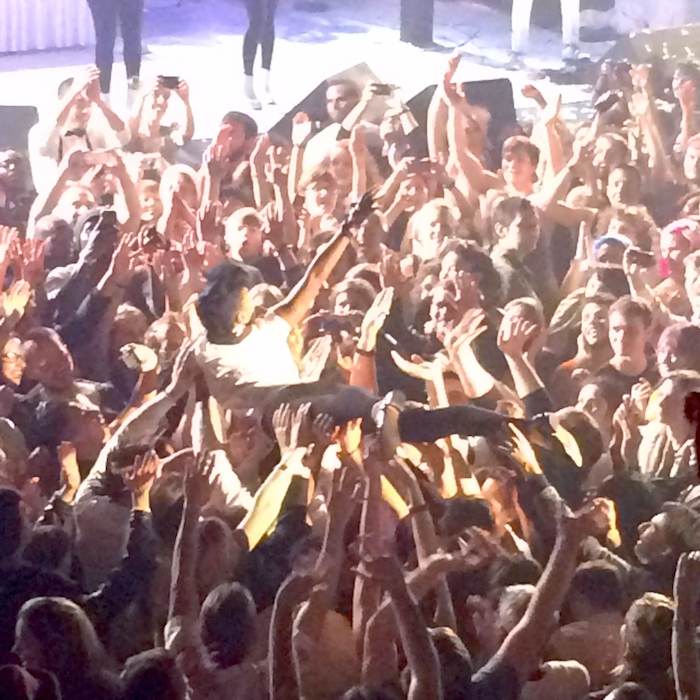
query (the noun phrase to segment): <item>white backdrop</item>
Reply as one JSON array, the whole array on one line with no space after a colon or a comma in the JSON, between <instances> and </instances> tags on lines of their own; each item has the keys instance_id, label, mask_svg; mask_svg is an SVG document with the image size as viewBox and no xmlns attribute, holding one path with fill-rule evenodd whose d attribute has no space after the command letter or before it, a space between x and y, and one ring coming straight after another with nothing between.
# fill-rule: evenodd
<instances>
[{"instance_id":1,"label":"white backdrop","mask_svg":"<svg viewBox=\"0 0 700 700\"><path fill-rule=\"evenodd\" d=\"M40 50L91 45L94 41L94 34L91 16L86 0L0 0L0 53L8 53L32 50Z\"/></svg>"}]
</instances>

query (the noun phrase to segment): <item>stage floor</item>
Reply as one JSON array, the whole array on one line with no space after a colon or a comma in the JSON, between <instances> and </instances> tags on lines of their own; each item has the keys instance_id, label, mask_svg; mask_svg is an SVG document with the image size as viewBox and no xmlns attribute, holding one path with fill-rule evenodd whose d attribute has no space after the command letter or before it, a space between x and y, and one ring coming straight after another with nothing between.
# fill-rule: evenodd
<instances>
[{"instance_id":1,"label":"stage floor","mask_svg":"<svg viewBox=\"0 0 700 700\"><path fill-rule=\"evenodd\" d=\"M277 42L273 67L274 91L279 105L253 113L262 129L267 129L325 77L364 61L384 80L401 86L405 99L440 79L448 52L425 51L398 41L399 0L326 0L327 12L308 12L301 8L307 3L281 0L277 20ZM145 35L149 52L144 58L143 75L144 81L159 74L179 75L189 80L195 112L197 137L211 137L222 114L231 109L249 110L241 92L241 45L246 23L244 6L240 0L183 0L179 8L174 0L147 0ZM509 42L509 17L493 9L464 0L436 0L435 40L445 46L461 46L466 55L457 79L474 80L510 76L515 88L517 107L526 106L518 90L532 78L523 72L510 72L502 67L507 63ZM57 84L77 68L92 62L92 48L0 56L0 103L36 106L42 111L51 103ZM527 65L534 70L558 67L562 41L556 34L533 26L532 52ZM545 81L536 81L547 95L561 89L565 104L575 109L588 98L580 86L555 86ZM123 66L115 66L111 103L119 110L126 102ZM588 45L595 59L605 50L606 45Z\"/></svg>"}]
</instances>

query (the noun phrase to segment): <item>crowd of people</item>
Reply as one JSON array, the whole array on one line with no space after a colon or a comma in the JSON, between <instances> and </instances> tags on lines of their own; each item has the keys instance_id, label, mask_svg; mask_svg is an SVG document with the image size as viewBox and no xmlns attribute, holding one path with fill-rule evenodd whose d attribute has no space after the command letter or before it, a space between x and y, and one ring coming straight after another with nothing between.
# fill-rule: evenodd
<instances>
[{"instance_id":1,"label":"crowd of people","mask_svg":"<svg viewBox=\"0 0 700 700\"><path fill-rule=\"evenodd\" d=\"M560 99L527 86L537 119L504 131L454 80L459 58L450 59L421 126L391 86L337 81L327 84L325 122L296 113L288 141L259 131L254 118L230 111L200 159L191 148L197 110L182 79L144 85L126 120L101 95L99 69L90 68L60 84L56 109L31 129L28 153L6 150L0 154L0 692L3 700L207 700L378 699L698 700L700 692L696 633L700 599L700 488L695 438L700 412L700 139L697 66L604 64L595 91L595 118L576 124L562 118ZM381 101L385 114L377 124L367 118Z\"/></svg>"}]
</instances>

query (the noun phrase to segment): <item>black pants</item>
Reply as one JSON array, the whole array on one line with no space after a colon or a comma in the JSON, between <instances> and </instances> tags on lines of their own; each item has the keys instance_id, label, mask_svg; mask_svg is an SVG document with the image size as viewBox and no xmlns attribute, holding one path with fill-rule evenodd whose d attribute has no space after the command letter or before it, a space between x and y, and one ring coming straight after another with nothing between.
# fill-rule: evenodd
<instances>
[{"instance_id":1,"label":"black pants","mask_svg":"<svg viewBox=\"0 0 700 700\"><path fill-rule=\"evenodd\" d=\"M311 417L323 413L330 415L337 425L342 425L353 419L362 418L364 431L373 430L372 408L380 399L361 388L340 384L321 382L293 385L281 388L269 397L263 409L263 426L270 435L274 434L272 428L272 415L280 405L287 403L294 407L307 402L311 403ZM409 443L432 442L450 435L471 436L487 436L499 434L513 419L499 413L471 406L452 406L440 409L405 408L399 417L399 431L402 441Z\"/></svg>"},{"instance_id":2,"label":"black pants","mask_svg":"<svg viewBox=\"0 0 700 700\"><path fill-rule=\"evenodd\" d=\"M110 90L117 26L119 22L124 48L124 60L127 78L139 77L142 57L142 32L144 0L88 0L93 19L96 37L95 62L100 71L100 85L102 93L108 93Z\"/></svg>"},{"instance_id":3,"label":"black pants","mask_svg":"<svg viewBox=\"0 0 700 700\"><path fill-rule=\"evenodd\" d=\"M262 68L269 70L271 65L275 39L274 21L278 0L244 0L249 20L249 25L244 38L243 47L243 53L244 71L246 75L252 76L258 45L261 45L262 57Z\"/></svg>"}]
</instances>

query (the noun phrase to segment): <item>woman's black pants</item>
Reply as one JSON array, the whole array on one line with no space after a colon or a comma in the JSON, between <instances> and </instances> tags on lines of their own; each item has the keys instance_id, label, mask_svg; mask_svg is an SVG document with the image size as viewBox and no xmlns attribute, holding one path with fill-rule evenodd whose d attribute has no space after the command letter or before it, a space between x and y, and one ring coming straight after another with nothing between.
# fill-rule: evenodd
<instances>
[{"instance_id":1,"label":"woman's black pants","mask_svg":"<svg viewBox=\"0 0 700 700\"><path fill-rule=\"evenodd\" d=\"M96 37L95 62L100 72L100 85L102 93L109 93L110 89L117 25L119 25L123 41L123 50L127 79L139 77L142 57L142 31L144 7L144 0L87 0L92 14Z\"/></svg>"},{"instance_id":2,"label":"woman's black pants","mask_svg":"<svg viewBox=\"0 0 700 700\"><path fill-rule=\"evenodd\" d=\"M244 0L248 15L249 25L244 38L243 47L243 53L244 71L246 75L252 76L258 45L260 45L262 53L262 67L268 71L271 66L275 37L274 21L278 0Z\"/></svg>"}]
</instances>

